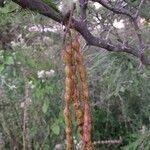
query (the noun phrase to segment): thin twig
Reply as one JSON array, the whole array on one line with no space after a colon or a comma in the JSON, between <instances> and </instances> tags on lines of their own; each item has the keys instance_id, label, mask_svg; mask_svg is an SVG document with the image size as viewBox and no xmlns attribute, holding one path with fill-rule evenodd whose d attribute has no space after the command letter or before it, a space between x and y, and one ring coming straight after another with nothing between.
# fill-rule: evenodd
<instances>
[{"instance_id":1,"label":"thin twig","mask_svg":"<svg viewBox=\"0 0 150 150\"><path fill-rule=\"evenodd\" d=\"M79 0L80 6L80 10L81 18L82 22L86 23L86 10L88 2L88 0Z\"/></svg>"},{"instance_id":2,"label":"thin twig","mask_svg":"<svg viewBox=\"0 0 150 150\"><path fill-rule=\"evenodd\" d=\"M98 2L99 3L106 8L111 11L112 11L117 14L122 14L127 16L131 18L133 18L133 17L132 13L128 10L122 7L112 7L104 0L91 0L94 2Z\"/></svg>"},{"instance_id":3,"label":"thin twig","mask_svg":"<svg viewBox=\"0 0 150 150\"><path fill-rule=\"evenodd\" d=\"M75 8L75 3L73 3L71 10L69 12L69 20L66 26L65 31L63 38L63 44L65 47L66 36L68 32L69 34L69 29L70 29L72 22L71 24L73 15Z\"/></svg>"},{"instance_id":4,"label":"thin twig","mask_svg":"<svg viewBox=\"0 0 150 150\"><path fill-rule=\"evenodd\" d=\"M138 18L139 13L142 6L145 0L141 0L141 1L135 15L135 18Z\"/></svg>"}]
</instances>

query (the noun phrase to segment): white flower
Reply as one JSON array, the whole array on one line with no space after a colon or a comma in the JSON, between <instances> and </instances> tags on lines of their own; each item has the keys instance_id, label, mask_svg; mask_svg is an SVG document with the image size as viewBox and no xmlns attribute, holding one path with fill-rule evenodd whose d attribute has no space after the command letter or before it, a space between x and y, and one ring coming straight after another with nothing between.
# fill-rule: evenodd
<instances>
[{"instance_id":1,"label":"white flower","mask_svg":"<svg viewBox=\"0 0 150 150\"><path fill-rule=\"evenodd\" d=\"M119 29L126 27L125 26L123 20L117 21L115 18L113 25L115 27Z\"/></svg>"},{"instance_id":2,"label":"white flower","mask_svg":"<svg viewBox=\"0 0 150 150\"><path fill-rule=\"evenodd\" d=\"M24 102L21 102L20 107L23 108L24 108L25 104Z\"/></svg>"},{"instance_id":3,"label":"white flower","mask_svg":"<svg viewBox=\"0 0 150 150\"><path fill-rule=\"evenodd\" d=\"M18 39L22 38L22 34L19 34L18 37Z\"/></svg>"},{"instance_id":4,"label":"white flower","mask_svg":"<svg viewBox=\"0 0 150 150\"><path fill-rule=\"evenodd\" d=\"M96 9L97 10L101 7L103 6L97 2L96 3L95 1L94 6Z\"/></svg>"},{"instance_id":5,"label":"white flower","mask_svg":"<svg viewBox=\"0 0 150 150\"><path fill-rule=\"evenodd\" d=\"M29 81L28 84L31 85L34 83L31 81Z\"/></svg>"},{"instance_id":6,"label":"white flower","mask_svg":"<svg viewBox=\"0 0 150 150\"><path fill-rule=\"evenodd\" d=\"M21 62L19 61L16 63L19 65L21 65Z\"/></svg>"},{"instance_id":7,"label":"white flower","mask_svg":"<svg viewBox=\"0 0 150 150\"><path fill-rule=\"evenodd\" d=\"M28 83L31 89L35 88L35 86L32 81L29 81Z\"/></svg>"},{"instance_id":8,"label":"white flower","mask_svg":"<svg viewBox=\"0 0 150 150\"><path fill-rule=\"evenodd\" d=\"M47 77L50 78L48 77L53 77L55 73L55 71L51 69L50 71L45 71L46 78Z\"/></svg>"},{"instance_id":9,"label":"white flower","mask_svg":"<svg viewBox=\"0 0 150 150\"><path fill-rule=\"evenodd\" d=\"M38 25L34 25L28 28L29 33L30 32L42 32L43 30L42 26Z\"/></svg>"},{"instance_id":10,"label":"white flower","mask_svg":"<svg viewBox=\"0 0 150 150\"><path fill-rule=\"evenodd\" d=\"M79 150L81 149L83 142L81 141L79 141L76 146L76 149Z\"/></svg>"},{"instance_id":11,"label":"white flower","mask_svg":"<svg viewBox=\"0 0 150 150\"><path fill-rule=\"evenodd\" d=\"M43 78L44 76L45 71L43 70L37 72L38 78Z\"/></svg>"},{"instance_id":12,"label":"white flower","mask_svg":"<svg viewBox=\"0 0 150 150\"><path fill-rule=\"evenodd\" d=\"M49 78L54 76L55 72L55 71L51 69L52 70L48 71L42 70L37 72L38 78L43 78L41 79L45 78Z\"/></svg>"},{"instance_id":13,"label":"white flower","mask_svg":"<svg viewBox=\"0 0 150 150\"><path fill-rule=\"evenodd\" d=\"M47 36L46 35L43 39L44 42L48 42L52 40Z\"/></svg>"},{"instance_id":14,"label":"white flower","mask_svg":"<svg viewBox=\"0 0 150 150\"><path fill-rule=\"evenodd\" d=\"M145 125L142 125L141 130L140 128L140 133L143 134L145 134L146 129Z\"/></svg>"},{"instance_id":15,"label":"white flower","mask_svg":"<svg viewBox=\"0 0 150 150\"><path fill-rule=\"evenodd\" d=\"M12 90L18 88L14 85L10 86L10 89Z\"/></svg>"},{"instance_id":16,"label":"white flower","mask_svg":"<svg viewBox=\"0 0 150 150\"><path fill-rule=\"evenodd\" d=\"M53 73L54 75L55 71L51 69L50 71L52 75Z\"/></svg>"},{"instance_id":17,"label":"white flower","mask_svg":"<svg viewBox=\"0 0 150 150\"><path fill-rule=\"evenodd\" d=\"M57 150L62 150L63 149L63 145L61 144L56 144L54 149Z\"/></svg>"},{"instance_id":18,"label":"white flower","mask_svg":"<svg viewBox=\"0 0 150 150\"><path fill-rule=\"evenodd\" d=\"M17 43L13 41L12 40L11 45L14 47L18 45L18 43Z\"/></svg>"}]
</instances>

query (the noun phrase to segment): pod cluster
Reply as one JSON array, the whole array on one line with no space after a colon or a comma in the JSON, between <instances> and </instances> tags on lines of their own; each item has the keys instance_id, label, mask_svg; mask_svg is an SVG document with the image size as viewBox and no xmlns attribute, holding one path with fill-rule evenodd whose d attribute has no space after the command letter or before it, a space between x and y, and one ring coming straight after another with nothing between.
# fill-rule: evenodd
<instances>
[{"instance_id":1,"label":"pod cluster","mask_svg":"<svg viewBox=\"0 0 150 150\"><path fill-rule=\"evenodd\" d=\"M67 150L73 150L74 148L73 142L72 121L72 116L71 109L73 105L73 107L75 112L77 125L78 126L78 130L81 135L83 143L82 150L93 150L93 146L92 142L91 131L92 126L91 125L91 111L90 106L89 95L87 79L86 67L85 67L83 55L80 50L80 44L78 39L78 35L73 41L71 40L70 44L67 46L63 52L63 58L65 65L65 73L66 77L65 82L65 95L64 93L65 103L64 114L66 126L66 132Z\"/></svg>"}]
</instances>

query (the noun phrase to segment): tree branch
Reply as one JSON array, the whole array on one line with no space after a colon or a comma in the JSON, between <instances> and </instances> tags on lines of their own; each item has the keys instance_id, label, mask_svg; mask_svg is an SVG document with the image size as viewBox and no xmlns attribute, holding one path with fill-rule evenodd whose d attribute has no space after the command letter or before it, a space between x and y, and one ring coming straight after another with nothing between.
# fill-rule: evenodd
<instances>
[{"instance_id":1,"label":"tree branch","mask_svg":"<svg viewBox=\"0 0 150 150\"><path fill-rule=\"evenodd\" d=\"M84 22L86 22L86 10L88 2L88 0L79 0L80 6L80 10L81 20Z\"/></svg>"},{"instance_id":2,"label":"tree branch","mask_svg":"<svg viewBox=\"0 0 150 150\"><path fill-rule=\"evenodd\" d=\"M104 7L113 12L117 14L120 14L125 15L131 18L135 18L134 17L130 11L122 7L113 7L108 4L106 0L92 0L90 1L97 2L103 6Z\"/></svg>"},{"instance_id":3,"label":"tree branch","mask_svg":"<svg viewBox=\"0 0 150 150\"><path fill-rule=\"evenodd\" d=\"M82 18L81 20L77 20L73 18L72 19L73 26L72 27L80 33L86 41L88 45L91 45L103 48L109 51L118 52L124 52L129 53L139 58L143 63L144 64L150 65L150 58L140 54L137 50L137 49L130 46L128 44L120 43L117 44L110 41L109 40L107 41L101 38L99 38L93 35L89 30L83 19L86 19L86 11L87 3L84 3L88 1L86 0L80 0L80 5L83 4L80 9L81 9L81 14ZM40 0L12 0L19 5L24 8L29 9L33 11L36 11L43 15L48 17L60 23L65 23L64 24L67 22L63 22L65 15L64 17L60 11L60 13L56 11L52 8L50 7ZM114 8L111 10L114 11L119 14L125 14L130 17L132 17L130 13L128 13L123 9L124 11ZM105 4L103 0L93 0L93 1L103 3L101 4ZM110 9L109 7L106 8ZM69 20L64 20L67 21Z\"/></svg>"},{"instance_id":4,"label":"tree branch","mask_svg":"<svg viewBox=\"0 0 150 150\"><path fill-rule=\"evenodd\" d=\"M137 18L139 14L141 8L145 0L141 0L141 1L137 10L136 15L135 13L135 18Z\"/></svg>"},{"instance_id":5,"label":"tree branch","mask_svg":"<svg viewBox=\"0 0 150 150\"><path fill-rule=\"evenodd\" d=\"M23 8L38 12L43 15L48 17L60 23L62 22L63 18L62 14L58 12L48 5L46 4L41 0L11 0L21 6Z\"/></svg>"}]
</instances>

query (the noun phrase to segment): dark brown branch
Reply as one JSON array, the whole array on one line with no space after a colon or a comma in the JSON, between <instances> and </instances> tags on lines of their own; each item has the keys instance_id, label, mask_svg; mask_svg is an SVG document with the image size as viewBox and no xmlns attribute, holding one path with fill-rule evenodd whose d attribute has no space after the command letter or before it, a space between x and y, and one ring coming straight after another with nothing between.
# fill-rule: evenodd
<instances>
[{"instance_id":1,"label":"dark brown branch","mask_svg":"<svg viewBox=\"0 0 150 150\"><path fill-rule=\"evenodd\" d=\"M86 22L86 12L88 1L89 0L79 0L80 6L80 10L81 20L84 22Z\"/></svg>"},{"instance_id":2,"label":"dark brown branch","mask_svg":"<svg viewBox=\"0 0 150 150\"><path fill-rule=\"evenodd\" d=\"M137 22L139 11L141 7L144 2L144 0L141 0L140 4L139 5L138 9L135 14L136 15L132 15L129 10L127 10L123 8L119 8L110 6L107 2L108 1L102 0L92 0L92 1L100 3L101 5L113 12L117 14L122 14L128 16L133 24L134 28L138 38L139 44L139 49L137 53L139 52L141 56L143 55L144 51L144 43L141 35L141 31L139 27Z\"/></svg>"},{"instance_id":3,"label":"dark brown branch","mask_svg":"<svg viewBox=\"0 0 150 150\"><path fill-rule=\"evenodd\" d=\"M60 23L62 22L62 14L58 12L51 7L46 4L41 0L11 0L21 6L23 8L28 9L34 11L36 11L43 15L48 17Z\"/></svg>"},{"instance_id":4,"label":"dark brown branch","mask_svg":"<svg viewBox=\"0 0 150 150\"><path fill-rule=\"evenodd\" d=\"M4 0L0 0L0 7L4 7Z\"/></svg>"},{"instance_id":5,"label":"dark brown branch","mask_svg":"<svg viewBox=\"0 0 150 150\"><path fill-rule=\"evenodd\" d=\"M103 48L109 51L118 52L124 52L129 53L139 58L140 58L143 63L143 64L147 64L150 65L150 58L140 54L137 50L136 48L131 47L127 44L120 43L118 44L113 43L110 41L103 40L102 38L95 37L89 30L85 23L82 19L80 20L76 20L73 18L72 17L73 28L79 32L83 37L86 40L87 44ZM17 1L19 0L12 0L19 5L24 8L30 9L30 10L39 12L39 13L52 19L60 23L62 23L62 21L65 25L64 19L64 16L60 13L56 11L52 8L50 7L40 0L23 0ZM119 14L124 14L132 18L132 16L130 13L123 9L112 8L112 10L109 6L105 7L115 12ZM83 19L87 18L86 17L86 11L87 3L84 3L82 2L87 2L87 0L79 0L81 1L79 2L84 4L81 9L82 12L81 13ZM93 1L105 4L103 0L93 0ZM68 21L69 20L66 20L66 24Z\"/></svg>"},{"instance_id":6,"label":"dark brown branch","mask_svg":"<svg viewBox=\"0 0 150 150\"><path fill-rule=\"evenodd\" d=\"M65 42L67 33L71 34L69 33L70 31L69 30L71 27L72 23L72 19L75 8L75 4L73 3L71 10L69 12L69 19L67 23L67 24L64 22L66 25L65 34L64 32L63 40L63 44L65 47L64 49L66 49L66 47ZM68 14L68 13L67 12L67 14Z\"/></svg>"},{"instance_id":7,"label":"dark brown branch","mask_svg":"<svg viewBox=\"0 0 150 150\"><path fill-rule=\"evenodd\" d=\"M126 9L125 9L122 7L112 7L108 4L106 0L92 0L93 2L97 2L109 10L117 14L120 14L125 15L131 18L135 18L134 17L130 11Z\"/></svg>"},{"instance_id":8,"label":"dark brown branch","mask_svg":"<svg viewBox=\"0 0 150 150\"><path fill-rule=\"evenodd\" d=\"M118 52L125 52L133 55L141 59L142 63L145 64L150 65L150 61L149 57L143 56L143 53L142 55L138 52L136 48L131 47L128 45L123 43L115 44L110 41L106 41L100 38L93 36L86 26L84 26L84 24L80 21L73 20L74 26L75 29L83 36L86 41L88 45L91 45L103 48L109 51Z\"/></svg>"}]
</instances>

